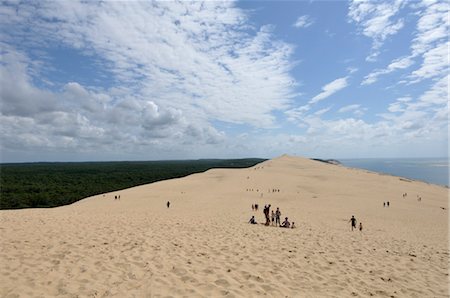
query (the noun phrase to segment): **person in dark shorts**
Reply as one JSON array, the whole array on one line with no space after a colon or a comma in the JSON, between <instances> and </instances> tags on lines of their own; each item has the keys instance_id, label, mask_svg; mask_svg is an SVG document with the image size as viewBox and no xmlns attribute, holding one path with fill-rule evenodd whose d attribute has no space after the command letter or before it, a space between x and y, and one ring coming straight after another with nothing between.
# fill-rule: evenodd
<instances>
[{"instance_id":1,"label":"person in dark shorts","mask_svg":"<svg viewBox=\"0 0 450 298\"><path fill-rule=\"evenodd\" d=\"M356 229L356 222L357 222L356 218L352 215L351 219L348 221L351 222L351 228L353 232L353 229Z\"/></svg>"}]
</instances>

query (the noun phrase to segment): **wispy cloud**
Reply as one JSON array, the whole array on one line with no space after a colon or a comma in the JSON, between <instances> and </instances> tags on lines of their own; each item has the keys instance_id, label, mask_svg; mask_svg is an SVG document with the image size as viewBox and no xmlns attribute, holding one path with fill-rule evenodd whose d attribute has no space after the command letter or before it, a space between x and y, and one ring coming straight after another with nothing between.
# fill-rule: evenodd
<instances>
[{"instance_id":1,"label":"wispy cloud","mask_svg":"<svg viewBox=\"0 0 450 298\"><path fill-rule=\"evenodd\" d=\"M338 113L351 113L359 117L363 116L364 114L367 110L368 109L360 106L362 105L358 104L351 104L353 105L348 105L343 107L338 110Z\"/></svg>"},{"instance_id":2,"label":"wispy cloud","mask_svg":"<svg viewBox=\"0 0 450 298\"><path fill-rule=\"evenodd\" d=\"M342 89L348 86L348 82L347 81L348 77L344 77L335 80L329 83L322 87L322 92L313 97L309 102L309 104L313 104L325 99L326 98L337 92Z\"/></svg>"},{"instance_id":3,"label":"wispy cloud","mask_svg":"<svg viewBox=\"0 0 450 298\"><path fill-rule=\"evenodd\" d=\"M311 17L307 15L305 15L298 17L298 18L294 24L293 25L294 27L299 28L306 28L310 26L314 23L313 19L311 19Z\"/></svg>"},{"instance_id":4,"label":"wispy cloud","mask_svg":"<svg viewBox=\"0 0 450 298\"><path fill-rule=\"evenodd\" d=\"M443 74L448 73L449 67L449 59L448 61L449 53L449 47L450 43L444 42L439 44L435 47L423 54L423 61L420 68L412 72L410 77L412 80L412 82L417 82L426 79L438 77L441 77Z\"/></svg>"},{"instance_id":5,"label":"wispy cloud","mask_svg":"<svg viewBox=\"0 0 450 298\"><path fill-rule=\"evenodd\" d=\"M362 28L361 30L362 34L372 39L373 41L372 50L371 54L367 57L367 61L375 61L379 53L379 51L385 41L388 37L396 34L404 25L403 19L394 19L406 1L401 0L387 1L361 1L353 0L350 5L348 14L350 21L355 23Z\"/></svg>"},{"instance_id":6,"label":"wispy cloud","mask_svg":"<svg viewBox=\"0 0 450 298\"><path fill-rule=\"evenodd\" d=\"M365 77L361 84L363 85L367 85L372 84L376 82L380 76L393 72L400 69L405 69L409 67L414 64L414 60L410 57L404 57L393 60L385 69L378 69L371 73Z\"/></svg>"}]
</instances>

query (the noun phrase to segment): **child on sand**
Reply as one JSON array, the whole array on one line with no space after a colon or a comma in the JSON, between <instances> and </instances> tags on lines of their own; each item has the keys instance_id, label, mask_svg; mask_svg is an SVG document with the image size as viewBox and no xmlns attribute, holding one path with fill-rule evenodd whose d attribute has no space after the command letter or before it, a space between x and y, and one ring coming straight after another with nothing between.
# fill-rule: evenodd
<instances>
[{"instance_id":1,"label":"child on sand","mask_svg":"<svg viewBox=\"0 0 450 298\"><path fill-rule=\"evenodd\" d=\"M293 222L291 227L292 229L296 228L295 223L296 222Z\"/></svg>"},{"instance_id":2,"label":"child on sand","mask_svg":"<svg viewBox=\"0 0 450 298\"><path fill-rule=\"evenodd\" d=\"M272 225L274 225L275 221L275 213L272 209L271 216Z\"/></svg>"},{"instance_id":3,"label":"child on sand","mask_svg":"<svg viewBox=\"0 0 450 298\"><path fill-rule=\"evenodd\" d=\"M249 221L250 224L257 224L257 223L254 216L253 215Z\"/></svg>"},{"instance_id":4,"label":"child on sand","mask_svg":"<svg viewBox=\"0 0 450 298\"><path fill-rule=\"evenodd\" d=\"M360 232L362 232L363 227L361 222L360 221L359 228Z\"/></svg>"}]
</instances>

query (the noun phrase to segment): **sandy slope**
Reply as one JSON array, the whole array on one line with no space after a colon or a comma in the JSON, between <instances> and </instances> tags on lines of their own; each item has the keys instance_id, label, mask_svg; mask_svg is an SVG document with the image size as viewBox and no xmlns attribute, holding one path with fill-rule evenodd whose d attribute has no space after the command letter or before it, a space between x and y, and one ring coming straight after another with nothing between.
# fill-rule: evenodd
<instances>
[{"instance_id":1,"label":"sandy slope","mask_svg":"<svg viewBox=\"0 0 450 298\"><path fill-rule=\"evenodd\" d=\"M288 156L284 156L247 169L217 169L179 179L166 181L88 198L69 206L51 209L0 211L0 297L106 297L197 297L235 296L258 297L262 296L277 297L449 297L448 189L433 185ZM262 210L252 213L251 204L257 202L261 206L269 202L297 224L297 229L285 229L246 224L253 213L259 221L263 221ZM349 219L353 215L364 224L363 232L350 231ZM383 208L383 201L390 201L390 208ZM173 202L169 210L165 205L167 199ZM114 200L114 196L120 194L122 200Z\"/></svg>"}]
</instances>

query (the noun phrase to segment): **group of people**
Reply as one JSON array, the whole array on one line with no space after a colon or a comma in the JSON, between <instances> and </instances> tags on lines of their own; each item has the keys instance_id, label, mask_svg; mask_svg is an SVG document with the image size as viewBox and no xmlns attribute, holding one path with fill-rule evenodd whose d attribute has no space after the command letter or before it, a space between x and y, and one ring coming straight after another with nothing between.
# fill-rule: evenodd
<instances>
[{"instance_id":1,"label":"group of people","mask_svg":"<svg viewBox=\"0 0 450 298\"><path fill-rule=\"evenodd\" d=\"M388 200L387 202L383 202L383 207L389 207L390 206L390 202Z\"/></svg>"},{"instance_id":2,"label":"group of people","mask_svg":"<svg viewBox=\"0 0 450 298\"><path fill-rule=\"evenodd\" d=\"M269 204L264 206L263 212L265 217L265 221L264 225L269 226L269 225L282 227L283 228L295 228L295 222L290 223L287 216L285 219L282 224L281 221L281 212L278 206L275 212L274 210L270 211L271 205L271 204ZM254 215L250 218L249 223L252 224L257 224L256 220ZM258 204L252 204L252 209L253 211L257 211L259 207Z\"/></svg>"}]
</instances>

